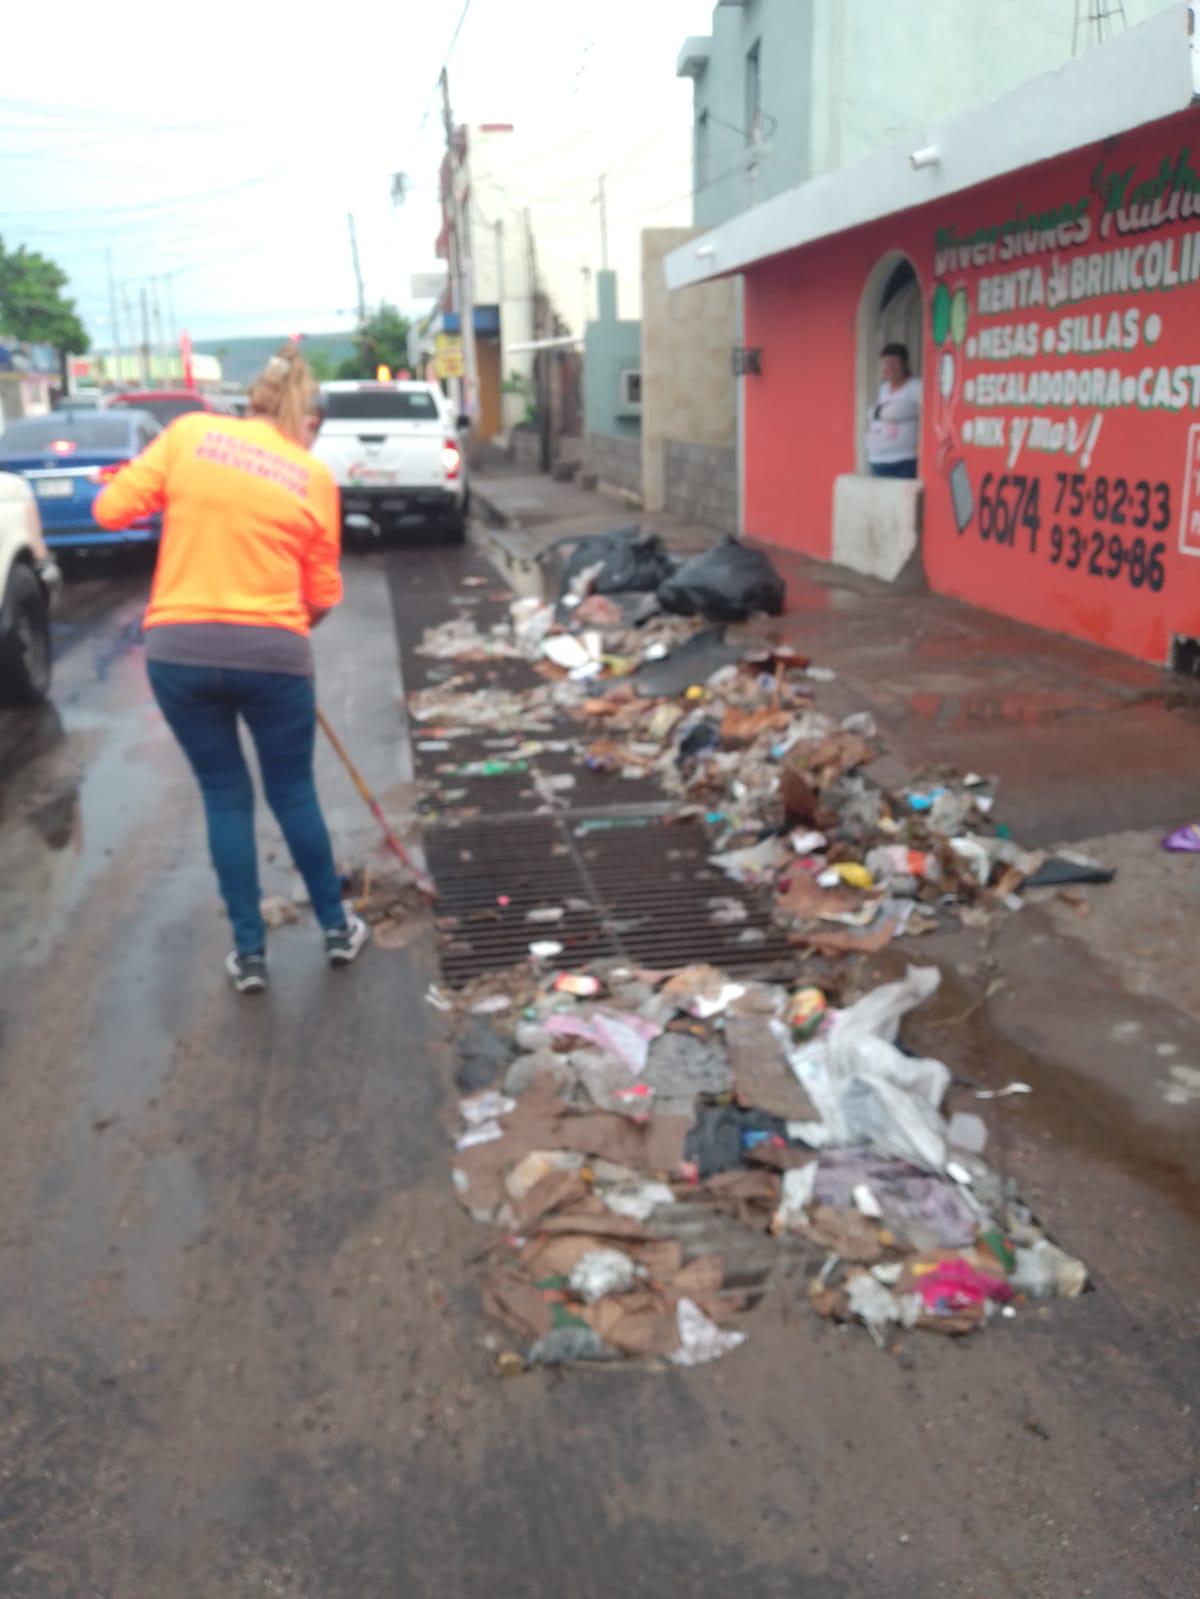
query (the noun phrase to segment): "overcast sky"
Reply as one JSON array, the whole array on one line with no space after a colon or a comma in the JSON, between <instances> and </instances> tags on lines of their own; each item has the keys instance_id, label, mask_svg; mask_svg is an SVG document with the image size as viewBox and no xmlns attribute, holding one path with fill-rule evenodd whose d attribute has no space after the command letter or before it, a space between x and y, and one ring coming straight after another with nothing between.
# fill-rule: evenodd
<instances>
[{"instance_id":1,"label":"overcast sky","mask_svg":"<svg viewBox=\"0 0 1200 1599\"><path fill-rule=\"evenodd\" d=\"M57 0L52 40L43 9L8 6L4 24L5 90L0 97L0 225L6 244L39 248L62 263L94 339L110 343L105 250L134 308L141 285L154 276L165 308L168 273L178 322L199 338L272 331L317 331L351 326L355 292L345 214L356 214L367 299L409 304L409 274L434 267L435 185L442 135L435 81L462 9L462 0L394 0L390 7L353 0L303 7L290 0L211 0L202 8L177 9L157 0L124 0L120 6ZM553 0L472 0L449 65L456 121L511 121L537 152L528 175L536 202L543 182L548 226L562 226L577 187L583 212L601 169L636 177L652 226L688 220L686 132L690 124L690 84L674 79L675 56L686 34L708 32L713 0L607 0L600 6ZM409 174L409 199L399 211L389 201L389 176L397 169ZM41 69L13 72L16 61Z\"/></svg>"}]
</instances>

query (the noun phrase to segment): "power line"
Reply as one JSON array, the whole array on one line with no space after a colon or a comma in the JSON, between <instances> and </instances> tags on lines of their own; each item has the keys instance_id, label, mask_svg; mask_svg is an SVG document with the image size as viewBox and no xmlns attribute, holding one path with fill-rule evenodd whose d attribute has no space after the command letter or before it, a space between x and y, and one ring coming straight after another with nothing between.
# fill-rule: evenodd
<instances>
[{"instance_id":1,"label":"power line","mask_svg":"<svg viewBox=\"0 0 1200 1599\"><path fill-rule=\"evenodd\" d=\"M463 6L426 105L418 124L418 132L424 131L431 111L441 89L443 75L448 67L454 49L471 6L472 0L464 0Z\"/></svg>"},{"instance_id":2,"label":"power line","mask_svg":"<svg viewBox=\"0 0 1200 1599\"><path fill-rule=\"evenodd\" d=\"M164 123L137 113L125 112L31 100L8 96L0 96L0 108L14 111L19 115L56 119L70 125L97 123L121 126L133 133L141 131L166 131L184 128L199 132L212 131L229 124L202 122L187 124Z\"/></svg>"},{"instance_id":3,"label":"power line","mask_svg":"<svg viewBox=\"0 0 1200 1599\"><path fill-rule=\"evenodd\" d=\"M73 216L94 214L108 219L135 214L152 213L178 209L227 197L232 194L270 182L284 175L281 168L272 172L215 189L187 195L164 198L122 206L66 207L25 213L26 219L38 220L43 217Z\"/></svg>"},{"instance_id":4,"label":"power line","mask_svg":"<svg viewBox=\"0 0 1200 1599\"><path fill-rule=\"evenodd\" d=\"M745 174L746 165L743 159L737 165L717 174L702 184L696 185L684 193L650 205L638 206L637 210L624 213L608 220L621 222L635 220L645 215L650 215L686 200L738 174ZM544 232L580 231L574 223L567 220L545 224L539 223L539 231Z\"/></svg>"}]
</instances>

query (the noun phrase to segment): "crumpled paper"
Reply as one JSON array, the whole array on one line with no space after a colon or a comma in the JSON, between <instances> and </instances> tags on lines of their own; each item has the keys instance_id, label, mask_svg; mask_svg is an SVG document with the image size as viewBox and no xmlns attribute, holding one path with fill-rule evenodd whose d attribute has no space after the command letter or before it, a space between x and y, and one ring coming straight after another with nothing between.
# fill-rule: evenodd
<instances>
[{"instance_id":1,"label":"crumpled paper","mask_svg":"<svg viewBox=\"0 0 1200 1599\"><path fill-rule=\"evenodd\" d=\"M692 1300L683 1296L678 1302L676 1310L680 1347L666 1356L672 1363L680 1366L694 1367L717 1359L745 1342L745 1333L732 1329L722 1329L707 1317Z\"/></svg>"}]
</instances>

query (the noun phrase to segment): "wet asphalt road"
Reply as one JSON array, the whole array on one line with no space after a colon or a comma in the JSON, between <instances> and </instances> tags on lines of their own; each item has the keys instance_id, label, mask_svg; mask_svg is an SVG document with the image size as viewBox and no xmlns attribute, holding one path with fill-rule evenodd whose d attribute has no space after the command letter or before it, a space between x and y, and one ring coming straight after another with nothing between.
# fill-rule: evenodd
<instances>
[{"instance_id":1,"label":"wet asphalt road","mask_svg":"<svg viewBox=\"0 0 1200 1599\"><path fill-rule=\"evenodd\" d=\"M287 927L273 939L273 990L261 1005L235 1001L220 972L226 940L208 870L198 799L145 689L138 622L145 577L133 571L73 588L59 620L54 708L0 719L0 1593L7 1599L391 1599L395 1596L752 1596L756 1598L1183 1599L1196 1591L1196 1229L1177 1151L1163 1147L1162 1172L1086 1129L1098 1113L1036 1052L980 1028L960 1041L971 1073L1030 1076L1044 1110L1005 1109L1003 1155L1064 1237L1097 1264L1100 1288L1075 1305L1032 1310L963 1344L911 1337L894 1356L814 1320L788 1276L747 1322L747 1349L711 1369L660 1374L629 1368L498 1382L473 1283L482 1234L461 1215L448 1183L442 1118L449 1067L424 990L436 971L428 939L330 974L310 927ZM460 557L427 548L350 559L347 603L318 638L322 701L393 814L412 804L391 597L452 586ZM372 836L346 778L322 756L322 789L343 860L360 859ZM291 875L265 818L266 891L288 892ZM948 1016L972 1003L970 987L943 997Z\"/></svg>"}]
</instances>

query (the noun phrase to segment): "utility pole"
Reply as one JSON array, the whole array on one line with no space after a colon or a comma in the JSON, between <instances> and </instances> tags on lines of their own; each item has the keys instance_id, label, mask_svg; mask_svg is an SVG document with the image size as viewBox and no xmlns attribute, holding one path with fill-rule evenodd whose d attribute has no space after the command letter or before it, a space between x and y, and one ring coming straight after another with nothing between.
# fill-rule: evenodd
<instances>
[{"instance_id":1,"label":"utility pole","mask_svg":"<svg viewBox=\"0 0 1200 1599\"><path fill-rule=\"evenodd\" d=\"M165 354L164 343L163 325L157 277L152 277L150 281L153 325L155 338L155 350L161 354Z\"/></svg>"},{"instance_id":2,"label":"utility pole","mask_svg":"<svg viewBox=\"0 0 1200 1599\"><path fill-rule=\"evenodd\" d=\"M112 358L113 364L112 381L118 385L120 381L121 343L118 316L116 287L113 275L112 252L110 246L106 251L106 262L108 294L112 340Z\"/></svg>"},{"instance_id":3,"label":"utility pole","mask_svg":"<svg viewBox=\"0 0 1200 1599\"><path fill-rule=\"evenodd\" d=\"M597 200L599 209L602 269L607 271L609 267L608 242L608 226L606 196L606 174L602 173L599 177Z\"/></svg>"},{"instance_id":4,"label":"utility pole","mask_svg":"<svg viewBox=\"0 0 1200 1599\"><path fill-rule=\"evenodd\" d=\"M179 339L173 294L173 278L177 272L164 274L167 320L170 340L172 347L178 350Z\"/></svg>"},{"instance_id":5,"label":"utility pole","mask_svg":"<svg viewBox=\"0 0 1200 1599\"><path fill-rule=\"evenodd\" d=\"M140 287L140 310L142 337L141 348L141 369L143 386L149 387L151 380L151 352L149 326L148 303L146 288L144 284Z\"/></svg>"},{"instance_id":6,"label":"utility pole","mask_svg":"<svg viewBox=\"0 0 1200 1599\"><path fill-rule=\"evenodd\" d=\"M135 320L128 282L124 281L119 284L120 295L124 318L124 324L128 331L131 354L133 360L138 361L138 346Z\"/></svg>"},{"instance_id":7,"label":"utility pole","mask_svg":"<svg viewBox=\"0 0 1200 1599\"><path fill-rule=\"evenodd\" d=\"M360 264L354 213L347 213L353 267L356 283L358 318L359 328L363 327L367 321L364 288Z\"/></svg>"},{"instance_id":8,"label":"utility pole","mask_svg":"<svg viewBox=\"0 0 1200 1599\"><path fill-rule=\"evenodd\" d=\"M547 351L535 347L534 354L534 376L539 434L539 467L544 472L549 472L551 461L551 426L549 386L547 370ZM539 287L535 244L530 209L526 207L524 213L525 240L533 341L535 345L542 340L544 300Z\"/></svg>"},{"instance_id":9,"label":"utility pole","mask_svg":"<svg viewBox=\"0 0 1200 1599\"><path fill-rule=\"evenodd\" d=\"M440 78L449 185L449 202L453 240L451 267L455 277L455 302L459 313L464 373L461 383L462 409L474 422L478 414L478 381L474 321L474 302L469 221L460 204L454 129L449 90L447 69L443 67Z\"/></svg>"},{"instance_id":10,"label":"utility pole","mask_svg":"<svg viewBox=\"0 0 1200 1599\"><path fill-rule=\"evenodd\" d=\"M504 424L504 384L506 379L505 358L505 289L503 219L498 219L494 225L495 256L498 312L498 361L500 385L499 401L502 427Z\"/></svg>"}]
</instances>

